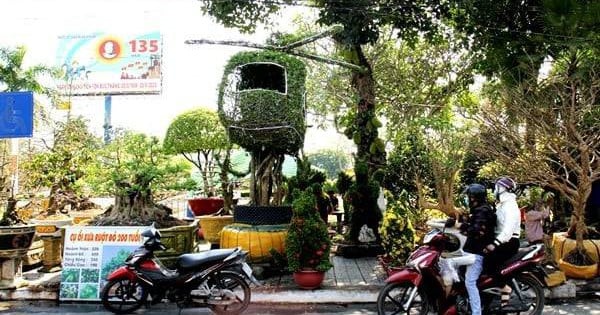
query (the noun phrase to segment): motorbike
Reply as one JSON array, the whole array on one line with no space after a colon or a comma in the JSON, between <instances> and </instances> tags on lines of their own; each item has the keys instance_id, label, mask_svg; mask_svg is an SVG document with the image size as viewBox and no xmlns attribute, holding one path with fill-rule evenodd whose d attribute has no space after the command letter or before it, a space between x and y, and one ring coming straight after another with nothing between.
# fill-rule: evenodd
<instances>
[{"instance_id":1,"label":"motorbike","mask_svg":"<svg viewBox=\"0 0 600 315\"><path fill-rule=\"evenodd\" d=\"M461 254L465 238L459 238L457 229L448 234L441 222L441 228L434 228L423 238L423 244L410 255L404 268L393 274L386 279L386 284L379 293L377 301L378 314L428 314L461 315L471 314L468 299L468 295L464 282L464 277L447 288L441 273L441 260L449 256ZM510 313L538 315L542 313L545 301L544 292L546 273L540 265L545 255L544 245L538 244L519 249L518 253L501 264L499 272L492 274L482 274L478 280L483 314L506 314ZM500 306L501 289L508 284L512 290L508 305Z\"/></svg>"},{"instance_id":2,"label":"motorbike","mask_svg":"<svg viewBox=\"0 0 600 315\"><path fill-rule=\"evenodd\" d=\"M107 278L107 282L101 293L101 298L104 308L116 314L131 313L146 304L149 296L153 305L162 302L165 298L172 302L176 303L179 308L192 307L209 307L213 313L219 314L236 315L242 313L249 306L251 295L251 290L248 282L260 285L252 274L252 270L245 261L248 253L239 248L229 249L217 249L199 253L184 254L179 256L174 269L167 269L153 253L157 250L165 250L166 246L160 242L161 235L154 225L142 232L141 236L145 239L144 244L130 254L126 260L124 265L113 271Z\"/></svg>"}]
</instances>

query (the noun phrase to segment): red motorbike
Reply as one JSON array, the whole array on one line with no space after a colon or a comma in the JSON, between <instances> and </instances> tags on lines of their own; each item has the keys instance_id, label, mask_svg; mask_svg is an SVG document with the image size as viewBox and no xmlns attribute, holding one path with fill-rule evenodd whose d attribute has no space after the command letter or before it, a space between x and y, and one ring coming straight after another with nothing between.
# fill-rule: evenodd
<instances>
[{"instance_id":1,"label":"red motorbike","mask_svg":"<svg viewBox=\"0 0 600 315\"><path fill-rule=\"evenodd\" d=\"M405 267L388 278L384 287L379 293L377 301L378 314L441 314L446 315L471 314L464 280L454 283L449 291L444 284L440 270L440 261L442 253L455 252L460 249L461 243L456 236L439 229L434 229L424 237L423 245L417 248L410 256ZM499 274L491 275L482 275L478 282L481 298L482 314L542 314L545 300L543 287L546 287L545 278L546 273L540 265L545 255L543 245L538 244L520 249L518 253L502 264ZM507 305L500 306L501 289L507 284L512 288L510 299Z\"/></svg>"},{"instance_id":2,"label":"red motorbike","mask_svg":"<svg viewBox=\"0 0 600 315\"><path fill-rule=\"evenodd\" d=\"M160 303L166 298L170 301L176 303L179 308L191 306L202 306L210 308L216 314L238 315L245 311L249 304L251 291L248 282L259 284L252 274L252 270L245 261L247 254L239 248L233 249L221 249L179 256L175 269L168 269L154 256L154 251L167 249L160 241L161 236L159 231L153 226L140 234L147 240L126 259L124 266L118 268L108 276L106 284L101 293L101 300L106 309L117 314L131 313L145 304L149 296L153 304Z\"/></svg>"}]
</instances>

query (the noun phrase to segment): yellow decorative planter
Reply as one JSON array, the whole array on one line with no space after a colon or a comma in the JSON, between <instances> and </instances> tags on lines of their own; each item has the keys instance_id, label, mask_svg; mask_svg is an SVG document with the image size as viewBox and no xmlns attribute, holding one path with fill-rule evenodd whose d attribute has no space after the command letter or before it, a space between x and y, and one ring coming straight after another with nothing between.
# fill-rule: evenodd
<instances>
[{"instance_id":1,"label":"yellow decorative planter","mask_svg":"<svg viewBox=\"0 0 600 315\"><path fill-rule=\"evenodd\" d=\"M560 259L558 263L559 267L564 273L567 277L579 279L591 279L595 277L598 273L598 264L589 265L585 266L577 266L566 262Z\"/></svg>"},{"instance_id":2,"label":"yellow decorative planter","mask_svg":"<svg viewBox=\"0 0 600 315\"><path fill-rule=\"evenodd\" d=\"M267 262L271 257L270 251L272 247L279 253L284 254L285 240L289 226L288 224L278 225L256 225L232 224L223 228L221 235L221 239L220 244L221 248L229 248L240 247L249 252L249 262Z\"/></svg>"},{"instance_id":3,"label":"yellow decorative planter","mask_svg":"<svg viewBox=\"0 0 600 315\"><path fill-rule=\"evenodd\" d=\"M555 261L558 263L562 259L571 251L576 248L576 241L572 239L566 237L566 233L554 233L552 239L552 243L554 254ZM585 249L589 254L593 261L597 263L600 262L600 240L584 240L583 244Z\"/></svg>"},{"instance_id":4,"label":"yellow decorative planter","mask_svg":"<svg viewBox=\"0 0 600 315\"><path fill-rule=\"evenodd\" d=\"M198 227L198 221L194 221L187 225L177 226L166 228L159 229L161 236L161 241L168 249L164 251L157 251L156 254L159 259L168 267L172 268L181 254L190 253L192 252L195 246L196 234Z\"/></svg>"},{"instance_id":5,"label":"yellow decorative planter","mask_svg":"<svg viewBox=\"0 0 600 315\"><path fill-rule=\"evenodd\" d=\"M548 286L549 287L556 287L556 286L560 285L566 281L566 279L565 275L563 271L558 270L554 272L549 274L545 279Z\"/></svg>"},{"instance_id":6,"label":"yellow decorative planter","mask_svg":"<svg viewBox=\"0 0 600 315\"><path fill-rule=\"evenodd\" d=\"M225 216L213 216L209 215L207 216L203 216L197 217L199 220L199 224L202 229L203 234L205 240L213 244L219 244L220 240L220 234L223 228L228 225L233 223L233 215Z\"/></svg>"}]
</instances>

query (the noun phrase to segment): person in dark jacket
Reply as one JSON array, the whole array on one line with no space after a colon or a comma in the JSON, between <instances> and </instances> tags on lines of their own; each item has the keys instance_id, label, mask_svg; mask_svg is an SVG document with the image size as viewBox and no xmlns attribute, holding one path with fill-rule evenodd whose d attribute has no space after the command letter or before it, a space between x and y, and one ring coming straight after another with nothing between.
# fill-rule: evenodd
<instances>
[{"instance_id":1,"label":"person in dark jacket","mask_svg":"<svg viewBox=\"0 0 600 315\"><path fill-rule=\"evenodd\" d=\"M465 200L468 205L470 214L465 222L456 224L456 219L450 218L446 223L446 227L457 226L467 237L463 250L468 253L474 255L475 258L473 263L467 266L465 278L465 284L469 297L472 315L481 315L481 305L479 292L477 286L477 281L483 270L483 262L484 250L489 243L494 240L496 220L495 212L491 205L488 204L486 188L479 184L471 184L465 190Z\"/></svg>"}]
</instances>

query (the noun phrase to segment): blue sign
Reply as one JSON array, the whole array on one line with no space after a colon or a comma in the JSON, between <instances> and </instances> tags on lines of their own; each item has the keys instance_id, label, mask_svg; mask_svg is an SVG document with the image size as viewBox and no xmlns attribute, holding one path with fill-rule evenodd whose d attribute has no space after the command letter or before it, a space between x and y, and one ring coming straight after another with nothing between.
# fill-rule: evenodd
<instances>
[{"instance_id":1,"label":"blue sign","mask_svg":"<svg viewBox=\"0 0 600 315\"><path fill-rule=\"evenodd\" d=\"M12 138L31 137L33 133L33 92L5 92L0 94L0 138Z\"/></svg>"}]
</instances>

